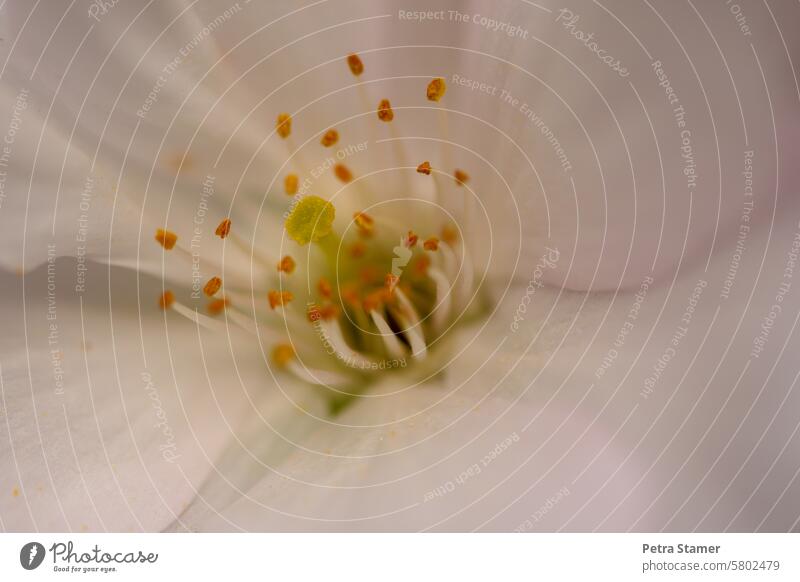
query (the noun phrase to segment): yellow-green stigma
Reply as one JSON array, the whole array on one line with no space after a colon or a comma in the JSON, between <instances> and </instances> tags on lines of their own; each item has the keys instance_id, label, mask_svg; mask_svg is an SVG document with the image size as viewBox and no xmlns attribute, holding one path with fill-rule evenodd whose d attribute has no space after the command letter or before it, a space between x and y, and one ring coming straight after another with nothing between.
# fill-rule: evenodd
<instances>
[{"instance_id":1,"label":"yellow-green stigma","mask_svg":"<svg viewBox=\"0 0 800 582\"><path fill-rule=\"evenodd\" d=\"M285 229L289 236L300 245L305 245L311 242L316 242L330 234L335 216L335 208L331 203L317 196L306 196L295 205L285 222Z\"/></svg>"}]
</instances>

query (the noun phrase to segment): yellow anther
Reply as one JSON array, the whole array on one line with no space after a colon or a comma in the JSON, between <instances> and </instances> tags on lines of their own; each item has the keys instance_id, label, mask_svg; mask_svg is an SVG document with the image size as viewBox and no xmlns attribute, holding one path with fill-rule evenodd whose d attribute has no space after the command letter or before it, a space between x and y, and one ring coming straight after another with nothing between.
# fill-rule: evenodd
<instances>
[{"instance_id":1,"label":"yellow anther","mask_svg":"<svg viewBox=\"0 0 800 582\"><path fill-rule=\"evenodd\" d=\"M176 234L171 231L159 228L156 232L155 238L161 245L165 250L170 250L174 247L176 243L178 238Z\"/></svg>"},{"instance_id":2,"label":"yellow anther","mask_svg":"<svg viewBox=\"0 0 800 582\"><path fill-rule=\"evenodd\" d=\"M418 236L413 231L409 230L407 235L405 239L405 246L409 248L415 247L418 241Z\"/></svg>"},{"instance_id":3,"label":"yellow anther","mask_svg":"<svg viewBox=\"0 0 800 582\"><path fill-rule=\"evenodd\" d=\"M228 217L220 222L215 231L215 235L220 237L222 239L226 238L230 232L231 226L231 221Z\"/></svg>"},{"instance_id":4,"label":"yellow anther","mask_svg":"<svg viewBox=\"0 0 800 582\"><path fill-rule=\"evenodd\" d=\"M221 313L226 307L230 305L230 300L226 298L218 298L220 299L215 299L209 302L207 306L207 311L212 315L217 315Z\"/></svg>"},{"instance_id":5,"label":"yellow anther","mask_svg":"<svg viewBox=\"0 0 800 582\"><path fill-rule=\"evenodd\" d=\"M441 234L442 240L451 245L458 240L458 231L452 226L447 225L442 228Z\"/></svg>"},{"instance_id":6,"label":"yellow anther","mask_svg":"<svg viewBox=\"0 0 800 582\"><path fill-rule=\"evenodd\" d=\"M424 241L423 246L426 251L437 251L439 244L439 239L433 235Z\"/></svg>"},{"instance_id":7,"label":"yellow anther","mask_svg":"<svg viewBox=\"0 0 800 582\"><path fill-rule=\"evenodd\" d=\"M344 183L349 183L353 178L353 174L345 165L341 164L335 164L334 168L333 168L335 176Z\"/></svg>"},{"instance_id":8,"label":"yellow anther","mask_svg":"<svg viewBox=\"0 0 800 582\"><path fill-rule=\"evenodd\" d=\"M318 241L331 233L335 214L335 208L331 203L317 196L305 196L294 207L285 222L285 228L289 236L298 243L302 245Z\"/></svg>"},{"instance_id":9,"label":"yellow anther","mask_svg":"<svg viewBox=\"0 0 800 582\"><path fill-rule=\"evenodd\" d=\"M358 76L362 74L364 69L363 62L357 54L352 54L347 57L347 62L351 72L353 75Z\"/></svg>"},{"instance_id":10,"label":"yellow anther","mask_svg":"<svg viewBox=\"0 0 800 582\"><path fill-rule=\"evenodd\" d=\"M277 344L272 351L272 359L275 364L280 367L285 367L295 356L295 350L290 344Z\"/></svg>"},{"instance_id":11,"label":"yellow anther","mask_svg":"<svg viewBox=\"0 0 800 582\"><path fill-rule=\"evenodd\" d=\"M332 294L332 288L330 283L325 277L321 277L318 283L318 290L321 296L325 298L331 298Z\"/></svg>"},{"instance_id":12,"label":"yellow anther","mask_svg":"<svg viewBox=\"0 0 800 582\"><path fill-rule=\"evenodd\" d=\"M209 279L203 289L205 296L212 297L218 292L222 285L222 280L216 276Z\"/></svg>"},{"instance_id":13,"label":"yellow anther","mask_svg":"<svg viewBox=\"0 0 800 582\"><path fill-rule=\"evenodd\" d=\"M339 136L337 129L328 129L322 137L320 143L325 147L330 147L338 142Z\"/></svg>"},{"instance_id":14,"label":"yellow anther","mask_svg":"<svg viewBox=\"0 0 800 582\"><path fill-rule=\"evenodd\" d=\"M456 183L460 186L464 184L469 181L469 175L462 170L456 169L454 172L454 176Z\"/></svg>"},{"instance_id":15,"label":"yellow anther","mask_svg":"<svg viewBox=\"0 0 800 582\"><path fill-rule=\"evenodd\" d=\"M355 241L350 248L350 256L357 259L363 257L366 252L366 246L364 242L360 241Z\"/></svg>"},{"instance_id":16,"label":"yellow anther","mask_svg":"<svg viewBox=\"0 0 800 582\"><path fill-rule=\"evenodd\" d=\"M299 184L299 180L297 174L287 174L284 180L284 187L286 195L293 195L297 193Z\"/></svg>"},{"instance_id":17,"label":"yellow anther","mask_svg":"<svg viewBox=\"0 0 800 582\"><path fill-rule=\"evenodd\" d=\"M435 78L428 84L427 89L427 96L428 100L432 101L437 102L443 97L446 91L446 84L444 78Z\"/></svg>"},{"instance_id":18,"label":"yellow anther","mask_svg":"<svg viewBox=\"0 0 800 582\"><path fill-rule=\"evenodd\" d=\"M431 174L431 168L432 170L430 163L427 161L422 162L417 168L417 172L422 174L429 175Z\"/></svg>"},{"instance_id":19,"label":"yellow anther","mask_svg":"<svg viewBox=\"0 0 800 582\"><path fill-rule=\"evenodd\" d=\"M374 221L372 217L363 212L355 212L353 215L354 221L359 231L362 236L371 236L374 231Z\"/></svg>"},{"instance_id":20,"label":"yellow anther","mask_svg":"<svg viewBox=\"0 0 800 582\"><path fill-rule=\"evenodd\" d=\"M159 305L161 309L167 309L171 307L175 300L174 295L171 291L167 290L159 297Z\"/></svg>"},{"instance_id":21,"label":"yellow anther","mask_svg":"<svg viewBox=\"0 0 800 582\"><path fill-rule=\"evenodd\" d=\"M276 309L276 307L280 307L284 306L288 303L293 300L293 293L286 291L282 291L272 290L268 292L268 298L271 309Z\"/></svg>"},{"instance_id":22,"label":"yellow anther","mask_svg":"<svg viewBox=\"0 0 800 582\"><path fill-rule=\"evenodd\" d=\"M390 122L394 119L394 114L389 99L384 99L380 101L377 112L378 118L382 121L386 122Z\"/></svg>"},{"instance_id":23,"label":"yellow anther","mask_svg":"<svg viewBox=\"0 0 800 582\"><path fill-rule=\"evenodd\" d=\"M290 274L294 271L296 264L294 260L291 256L287 255L282 258L277 267L279 272Z\"/></svg>"},{"instance_id":24,"label":"yellow anther","mask_svg":"<svg viewBox=\"0 0 800 582\"><path fill-rule=\"evenodd\" d=\"M279 136L285 139L291 134L292 122L291 116L287 113L282 113L278 115L276 122L276 130Z\"/></svg>"}]
</instances>

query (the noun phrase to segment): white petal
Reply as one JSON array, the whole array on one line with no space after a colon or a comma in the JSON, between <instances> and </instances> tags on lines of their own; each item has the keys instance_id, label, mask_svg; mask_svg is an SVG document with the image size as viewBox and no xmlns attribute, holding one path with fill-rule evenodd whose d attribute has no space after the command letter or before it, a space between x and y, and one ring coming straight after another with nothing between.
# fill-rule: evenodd
<instances>
[{"instance_id":1,"label":"white petal","mask_svg":"<svg viewBox=\"0 0 800 582\"><path fill-rule=\"evenodd\" d=\"M137 277L133 272L89 263L87 292L74 292L75 262L65 260L49 273L45 266L23 277L2 274L2 305L3 335L0 339L2 390L0 425L0 512L6 530L78 531L83 529L116 531L159 530L176 519L190 501L230 436L229 425L235 425L244 411L252 409L249 400L263 398L266 392L246 394L232 378L241 377L244 382L262 381L265 371L258 348L244 349L235 335L230 340L237 350L234 363L226 334L211 335L200 330L176 314L162 312L155 303L161 286L148 279L138 281L142 294L137 315Z\"/></svg>"},{"instance_id":2,"label":"white petal","mask_svg":"<svg viewBox=\"0 0 800 582\"><path fill-rule=\"evenodd\" d=\"M492 31L471 21L465 27L463 59L458 75L489 87L485 92L451 83L447 102L464 112L461 123L450 123L452 139L486 157L500 173L464 151L459 163L474 163L472 187L487 198L494 238L494 268L525 277L516 270L517 251L522 252L522 265L533 265L550 248L558 248L566 259L546 275L546 281L576 288L613 289L622 284L634 288L645 274L671 275L680 262L705 267L711 253L733 243L743 209L745 151L755 151L754 199L760 201L759 219L770 220L777 195L788 203L800 179L789 152L797 151L800 120L797 115L798 91L790 59L797 63L797 47L786 49L779 36L789 37L796 6L770 6L775 22L766 6L752 7L747 16L750 33L743 35L727 5L701 6L689 3L667 7L643 3L629 11L586 0L564 9L563 4L549 1L492 4L470 1L461 11L517 27L527 38ZM591 50L593 46L630 71L625 78L608 66ZM679 101L670 103L655 63L660 62ZM690 167L682 157L688 136L695 165ZM697 172L695 188L683 170ZM682 120L672 111L681 105L686 113Z\"/></svg>"}]
</instances>

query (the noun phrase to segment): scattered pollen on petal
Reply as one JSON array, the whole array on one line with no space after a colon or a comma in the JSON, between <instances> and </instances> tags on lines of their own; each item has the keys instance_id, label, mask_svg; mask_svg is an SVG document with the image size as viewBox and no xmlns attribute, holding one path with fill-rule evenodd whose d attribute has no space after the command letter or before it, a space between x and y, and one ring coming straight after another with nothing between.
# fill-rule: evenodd
<instances>
[{"instance_id":1,"label":"scattered pollen on petal","mask_svg":"<svg viewBox=\"0 0 800 582\"><path fill-rule=\"evenodd\" d=\"M223 239L227 237L230 232L231 226L231 220L228 218L226 218L220 222L215 231L215 235Z\"/></svg>"},{"instance_id":2,"label":"scattered pollen on petal","mask_svg":"<svg viewBox=\"0 0 800 582\"><path fill-rule=\"evenodd\" d=\"M364 69L363 62L357 54L352 54L347 57L347 62L351 72L353 75L358 76L362 74Z\"/></svg>"},{"instance_id":3,"label":"scattered pollen on petal","mask_svg":"<svg viewBox=\"0 0 800 582\"><path fill-rule=\"evenodd\" d=\"M353 215L354 221L361 235L367 237L372 235L374 231L374 219L364 212L355 212Z\"/></svg>"},{"instance_id":4,"label":"scattered pollen on petal","mask_svg":"<svg viewBox=\"0 0 800 582\"><path fill-rule=\"evenodd\" d=\"M415 247L418 241L418 236L413 231L409 230L404 242L405 246L409 248Z\"/></svg>"},{"instance_id":5,"label":"scattered pollen on petal","mask_svg":"<svg viewBox=\"0 0 800 582\"><path fill-rule=\"evenodd\" d=\"M286 195L293 195L297 193L299 184L299 180L297 174L287 174L284 180L284 187Z\"/></svg>"},{"instance_id":6,"label":"scattered pollen on petal","mask_svg":"<svg viewBox=\"0 0 800 582\"><path fill-rule=\"evenodd\" d=\"M341 164L335 164L334 168L334 173L337 178L344 183L349 183L353 178L353 174L345 165Z\"/></svg>"},{"instance_id":7,"label":"scattered pollen on petal","mask_svg":"<svg viewBox=\"0 0 800 582\"><path fill-rule=\"evenodd\" d=\"M338 142L339 138L338 130L334 129L328 129L322 137L320 143L325 147L330 147Z\"/></svg>"},{"instance_id":8,"label":"scattered pollen on petal","mask_svg":"<svg viewBox=\"0 0 800 582\"><path fill-rule=\"evenodd\" d=\"M302 245L318 241L331 233L335 214L335 208L331 203L317 196L305 196L294 207L285 222L285 228L289 236L298 243Z\"/></svg>"},{"instance_id":9,"label":"scattered pollen on petal","mask_svg":"<svg viewBox=\"0 0 800 582\"><path fill-rule=\"evenodd\" d=\"M332 294L332 288L330 283L325 277L321 277L318 283L317 287L319 292L322 297L327 298L331 298Z\"/></svg>"},{"instance_id":10,"label":"scattered pollen on petal","mask_svg":"<svg viewBox=\"0 0 800 582\"><path fill-rule=\"evenodd\" d=\"M427 161L422 162L417 168L417 172L422 174L429 175L431 174L431 168L432 170L430 163Z\"/></svg>"},{"instance_id":11,"label":"scattered pollen on petal","mask_svg":"<svg viewBox=\"0 0 800 582\"><path fill-rule=\"evenodd\" d=\"M284 306L288 303L293 300L293 294L287 291L283 291L271 290L268 294L269 305L273 310L280 306Z\"/></svg>"},{"instance_id":12,"label":"scattered pollen on petal","mask_svg":"<svg viewBox=\"0 0 800 582\"><path fill-rule=\"evenodd\" d=\"M426 251L437 251L439 244L439 240L436 236L432 236L424 241L423 246Z\"/></svg>"},{"instance_id":13,"label":"scattered pollen on petal","mask_svg":"<svg viewBox=\"0 0 800 582\"><path fill-rule=\"evenodd\" d=\"M281 367L285 367L295 356L294 348L288 344L277 344L272 351L272 358L275 364Z\"/></svg>"},{"instance_id":14,"label":"scattered pollen on petal","mask_svg":"<svg viewBox=\"0 0 800 582\"><path fill-rule=\"evenodd\" d=\"M380 101L377 112L378 118L382 121L387 122L391 122L394 118L394 114L389 99L384 99Z\"/></svg>"},{"instance_id":15,"label":"scattered pollen on petal","mask_svg":"<svg viewBox=\"0 0 800 582\"><path fill-rule=\"evenodd\" d=\"M283 272L287 274L291 274L294 271L296 264L294 260L291 256L287 255L282 258L277 267L279 272Z\"/></svg>"},{"instance_id":16,"label":"scattered pollen on petal","mask_svg":"<svg viewBox=\"0 0 800 582\"><path fill-rule=\"evenodd\" d=\"M170 250L174 247L176 243L178 238L176 234L171 231L164 229L159 228L156 232L155 238L162 247L166 250Z\"/></svg>"},{"instance_id":17,"label":"scattered pollen on petal","mask_svg":"<svg viewBox=\"0 0 800 582\"><path fill-rule=\"evenodd\" d=\"M285 139L291 134L292 118L288 113L282 113L278 115L276 122L276 130L279 136Z\"/></svg>"},{"instance_id":18,"label":"scattered pollen on petal","mask_svg":"<svg viewBox=\"0 0 800 582\"><path fill-rule=\"evenodd\" d=\"M20 493L19 489L16 487L15 486L12 490L11 495L12 493L12 497L18 497Z\"/></svg>"},{"instance_id":19,"label":"scattered pollen on petal","mask_svg":"<svg viewBox=\"0 0 800 582\"><path fill-rule=\"evenodd\" d=\"M159 305L161 309L169 309L175 301L174 295L171 291L167 290L159 298Z\"/></svg>"},{"instance_id":20,"label":"scattered pollen on petal","mask_svg":"<svg viewBox=\"0 0 800 582\"><path fill-rule=\"evenodd\" d=\"M469 181L469 175L462 170L456 169L454 172L454 177L457 185L461 186Z\"/></svg>"},{"instance_id":21,"label":"scattered pollen on petal","mask_svg":"<svg viewBox=\"0 0 800 582\"><path fill-rule=\"evenodd\" d=\"M427 89L427 96L428 100L432 101L437 102L443 97L446 91L446 84L444 78L435 78L428 84Z\"/></svg>"},{"instance_id":22,"label":"scattered pollen on petal","mask_svg":"<svg viewBox=\"0 0 800 582\"><path fill-rule=\"evenodd\" d=\"M222 285L222 280L218 277L214 276L208 280L204 287L203 291L206 296L212 297L218 292Z\"/></svg>"}]
</instances>

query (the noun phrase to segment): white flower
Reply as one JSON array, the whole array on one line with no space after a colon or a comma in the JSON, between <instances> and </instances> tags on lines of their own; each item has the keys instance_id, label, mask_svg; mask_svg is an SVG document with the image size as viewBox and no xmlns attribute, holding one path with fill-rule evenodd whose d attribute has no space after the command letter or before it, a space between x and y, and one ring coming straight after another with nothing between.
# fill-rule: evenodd
<instances>
[{"instance_id":1,"label":"white flower","mask_svg":"<svg viewBox=\"0 0 800 582\"><path fill-rule=\"evenodd\" d=\"M748 6L747 27L725 7L652 5L624 8L583 1L568 9L551 2L412 4L347 2L176 2L119 2L43 8L19 1L5 6L3 45L8 61L0 76L4 109L0 216L3 251L0 519L10 530L513 530L794 529L798 513L794 333L799 303L792 283L797 250L796 156L799 93L792 66L796 7Z\"/></svg>"}]
</instances>

